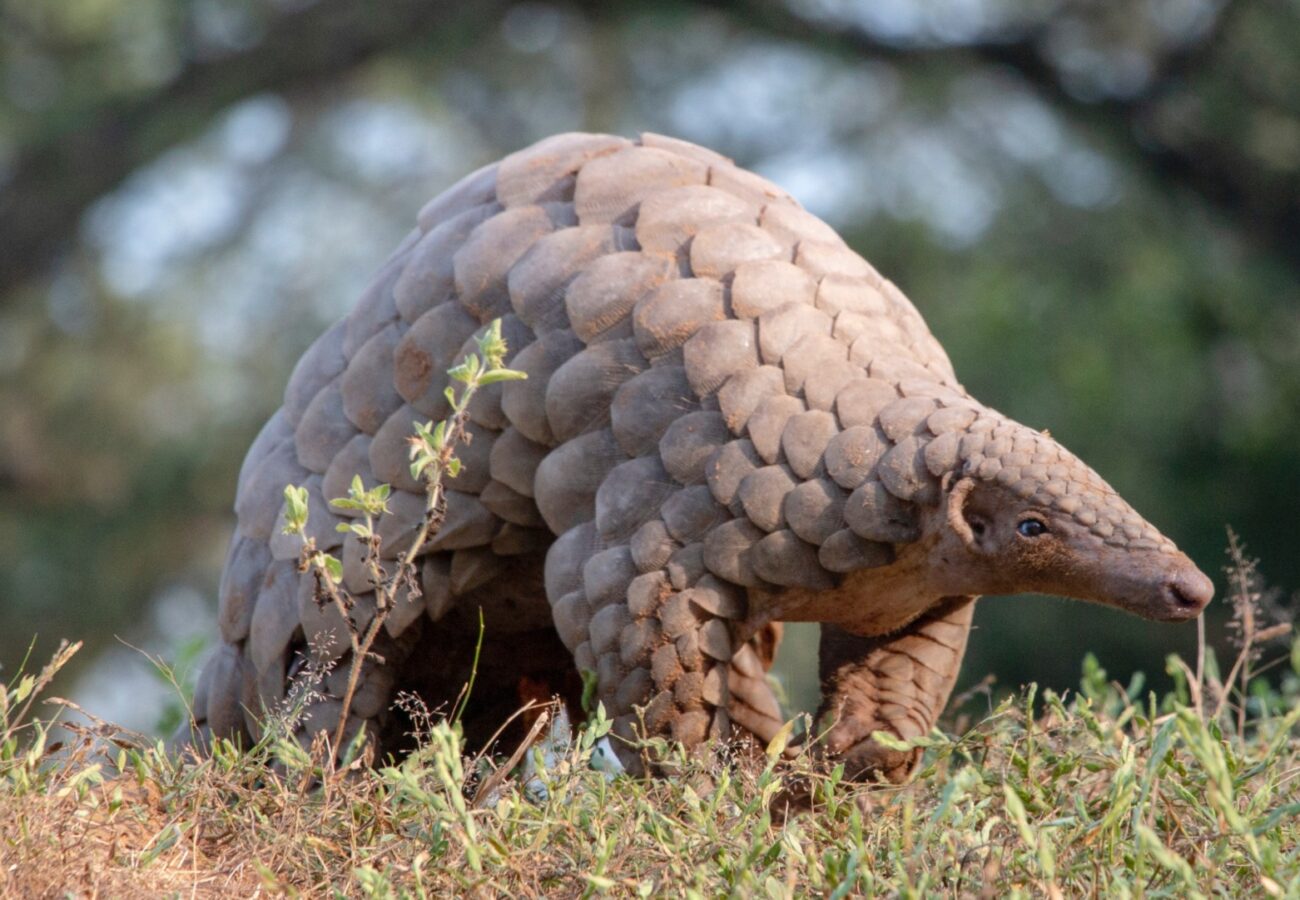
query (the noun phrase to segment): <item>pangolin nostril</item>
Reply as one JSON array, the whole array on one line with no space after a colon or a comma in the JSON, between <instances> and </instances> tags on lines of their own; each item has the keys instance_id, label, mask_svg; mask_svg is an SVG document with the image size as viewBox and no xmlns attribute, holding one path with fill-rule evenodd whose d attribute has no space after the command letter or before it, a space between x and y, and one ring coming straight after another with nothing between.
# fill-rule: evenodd
<instances>
[{"instance_id":1,"label":"pangolin nostril","mask_svg":"<svg viewBox=\"0 0 1300 900\"><path fill-rule=\"evenodd\" d=\"M1167 600L1173 607L1195 614L1205 607L1212 599L1214 591L1213 583L1202 573L1197 570L1189 573L1185 572L1169 579L1165 585Z\"/></svg>"}]
</instances>

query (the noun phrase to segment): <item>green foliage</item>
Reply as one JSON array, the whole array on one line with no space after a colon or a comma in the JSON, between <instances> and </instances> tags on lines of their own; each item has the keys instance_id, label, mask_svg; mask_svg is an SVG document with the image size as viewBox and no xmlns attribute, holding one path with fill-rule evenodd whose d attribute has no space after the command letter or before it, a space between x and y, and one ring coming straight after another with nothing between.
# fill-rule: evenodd
<instances>
[{"instance_id":1,"label":"green foliage","mask_svg":"<svg viewBox=\"0 0 1300 900\"><path fill-rule=\"evenodd\" d=\"M284 497L284 513L285 525L282 533L301 535L305 528L308 518L308 493L305 487L286 485L283 491Z\"/></svg>"},{"instance_id":2,"label":"green foliage","mask_svg":"<svg viewBox=\"0 0 1300 900\"><path fill-rule=\"evenodd\" d=\"M457 422L462 422L476 391L493 384L527 379L527 373L506 368L503 361L508 349L502 336L500 318L492 321L477 341L481 356L470 354L461 362L448 370L448 377L465 385L459 397L452 386L446 387L445 396L452 411L449 417L437 423L415 423L416 434L412 441L410 470L413 479L424 480L431 484L439 482L444 474L455 478L461 470L461 461L449 452L449 438L456 430Z\"/></svg>"},{"instance_id":3,"label":"green foliage","mask_svg":"<svg viewBox=\"0 0 1300 900\"><path fill-rule=\"evenodd\" d=\"M357 511L368 517L376 518L390 511L387 502L391 494L391 487L386 484L380 484L370 490L366 490L360 476L354 474L349 490L349 497L330 499L330 505L336 509ZM341 527L340 531L349 530ZM368 534L362 536L368 538Z\"/></svg>"}]
</instances>

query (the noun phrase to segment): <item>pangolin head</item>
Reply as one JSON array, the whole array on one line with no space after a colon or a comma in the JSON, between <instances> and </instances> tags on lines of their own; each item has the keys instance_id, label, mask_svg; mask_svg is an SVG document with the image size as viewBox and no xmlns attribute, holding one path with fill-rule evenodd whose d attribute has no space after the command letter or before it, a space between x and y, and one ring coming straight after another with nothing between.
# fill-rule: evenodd
<instances>
[{"instance_id":1,"label":"pangolin head","mask_svg":"<svg viewBox=\"0 0 1300 900\"><path fill-rule=\"evenodd\" d=\"M1061 595L1117 607L1154 620L1181 621L1195 618L1213 598L1214 584L1175 544L1133 510L1097 473L1047 435L989 411L972 422L960 439L954 467L944 475L941 502L937 517L950 569L957 581L969 579L970 593L994 594L1024 592Z\"/></svg>"}]
</instances>

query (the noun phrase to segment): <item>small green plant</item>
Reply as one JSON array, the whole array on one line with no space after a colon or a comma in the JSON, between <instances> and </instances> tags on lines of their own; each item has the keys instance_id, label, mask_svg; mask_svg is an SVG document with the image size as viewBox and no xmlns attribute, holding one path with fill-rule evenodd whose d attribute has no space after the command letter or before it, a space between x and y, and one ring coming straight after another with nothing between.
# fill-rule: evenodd
<instances>
[{"instance_id":1,"label":"small green plant","mask_svg":"<svg viewBox=\"0 0 1300 900\"><path fill-rule=\"evenodd\" d=\"M284 487L284 533L302 536L299 571L311 573L315 580L314 597L316 604L333 606L347 625L351 651L349 675L331 747L336 754L343 746L346 723L361 672L382 627L401 596L420 597L420 581L414 561L437 532L446 516L445 479L459 476L463 464L455 454L457 445L469 443L469 408L478 390L493 384L526 378L526 373L507 368L503 362L509 348L502 337L500 320L494 320L477 339L479 354L471 354L447 372L451 379L463 386L459 392L451 385L444 391L451 413L438 423L414 421L414 433L409 439L412 477L425 485L425 516L412 541L389 568L381 560L382 543L376 525L387 512L391 488L384 483L367 490L359 475L354 475L347 497L330 499L333 508L359 515L360 521L339 523L338 531L353 534L364 544L363 566L374 589L376 612L366 629L359 629L352 615L357 600L343 584L343 563L339 558L316 548L314 539L305 533L310 512L307 489L298 485ZM468 690L458 706L457 717L468 697Z\"/></svg>"},{"instance_id":2,"label":"small green plant","mask_svg":"<svg viewBox=\"0 0 1300 900\"><path fill-rule=\"evenodd\" d=\"M24 660L13 677L7 682L0 682L0 784L15 790L30 788L39 782L37 768L46 753L51 749L49 739L53 721L30 717L35 700L49 687L57 674L80 649L83 643L62 641L51 660L36 674L24 672L28 660Z\"/></svg>"}]
</instances>

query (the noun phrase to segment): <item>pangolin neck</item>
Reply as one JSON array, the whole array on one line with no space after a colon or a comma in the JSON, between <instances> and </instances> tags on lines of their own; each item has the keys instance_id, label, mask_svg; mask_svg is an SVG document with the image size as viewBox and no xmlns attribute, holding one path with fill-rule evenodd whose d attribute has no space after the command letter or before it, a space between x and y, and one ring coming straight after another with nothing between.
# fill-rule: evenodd
<instances>
[{"instance_id":1,"label":"pangolin neck","mask_svg":"<svg viewBox=\"0 0 1300 900\"><path fill-rule=\"evenodd\" d=\"M773 589L753 588L749 589L749 618L752 628L771 621L801 621L831 623L857 634L868 636L888 634L900 630L943 599L945 593L933 583L931 549L938 536L928 535L915 542L898 546L898 555L894 562L886 566L860 570L845 575L839 585L828 590L812 590L801 588Z\"/></svg>"}]
</instances>

